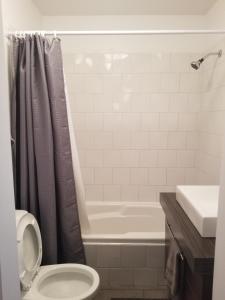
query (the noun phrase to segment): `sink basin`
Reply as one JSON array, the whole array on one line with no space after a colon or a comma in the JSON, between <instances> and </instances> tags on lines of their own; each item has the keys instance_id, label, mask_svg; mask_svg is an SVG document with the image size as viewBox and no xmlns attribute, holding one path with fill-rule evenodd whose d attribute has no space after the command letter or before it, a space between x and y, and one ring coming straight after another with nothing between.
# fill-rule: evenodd
<instances>
[{"instance_id":1,"label":"sink basin","mask_svg":"<svg viewBox=\"0 0 225 300\"><path fill-rule=\"evenodd\" d=\"M219 186L199 186L177 186L176 191L176 198L178 202L185 212L202 237L216 237L216 229L218 210L219 190Z\"/></svg>"}]
</instances>

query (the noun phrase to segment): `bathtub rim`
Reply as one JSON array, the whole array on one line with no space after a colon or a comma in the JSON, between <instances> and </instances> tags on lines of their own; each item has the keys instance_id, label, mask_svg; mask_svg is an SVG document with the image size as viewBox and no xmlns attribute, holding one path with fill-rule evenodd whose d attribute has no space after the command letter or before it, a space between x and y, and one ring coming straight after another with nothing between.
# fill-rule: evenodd
<instances>
[{"instance_id":1,"label":"bathtub rim","mask_svg":"<svg viewBox=\"0 0 225 300\"><path fill-rule=\"evenodd\" d=\"M159 201L86 201L85 204L87 206L95 206L93 205L102 206L100 205L109 206L123 206L127 205L134 206L134 207L139 206L143 207L145 206L149 207L153 207L162 209L161 205Z\"/></svg>"},{"instance_id":2,"label":"bathtub rim","mask_svg":"<svg viewBox=\"0 0 225 300\"><path fill-rule=\"evenodd\" d=\"M162 243L163 245L165 242L165 231L158 231L154 232L148 231L150 232L130 232L122 234L105 234L103 233L99 234L84 232L82 233L82 237L84 244L120 244L133 245L137 244L148 245L153 243L158 244ZM159 202L154 201L150 202L138 202L126 201L122 202L114 201L89 201L85 204L90 207L102 207L100 206L109 207L118 207L119 210L126 206L139 207L147 207L159 209L162 212L162 208ZM89 216L98 216L106 212L94 212L89 214ZM163 222L165 223L165 218L163 218Z\"/></svg>"}]
</instances>

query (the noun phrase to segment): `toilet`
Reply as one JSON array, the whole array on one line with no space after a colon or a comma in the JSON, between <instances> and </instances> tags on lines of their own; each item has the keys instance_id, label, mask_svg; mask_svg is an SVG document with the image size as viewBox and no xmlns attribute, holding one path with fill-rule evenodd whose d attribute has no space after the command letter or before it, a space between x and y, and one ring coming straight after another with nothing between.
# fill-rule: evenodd
<instances>
[{"instance_id":1,"label":"toilet","mask_svg":"<svg viewBox=\"0 0 225 300\"><path fill-rule=\"evenodd\" d=\"M95 270L87 266L79 264L62 264L45 266L41 266L42 254L42 243L41 236L38 224L34 216L26 211L17 210L16 213L17 239L19 267L19 272L22 294L22 300L72 300L93 299L98 290L100 281L98 274Z\"/></svg>"}]
</instances>

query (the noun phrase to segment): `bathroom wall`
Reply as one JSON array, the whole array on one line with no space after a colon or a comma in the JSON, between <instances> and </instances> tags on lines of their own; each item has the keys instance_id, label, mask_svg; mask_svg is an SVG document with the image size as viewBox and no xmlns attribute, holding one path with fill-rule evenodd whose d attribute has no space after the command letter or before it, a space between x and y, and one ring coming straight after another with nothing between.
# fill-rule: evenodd
<instances>
[{"instance_id":1,"label":"bathroom wall","mask_svg":"<svg viewBox=\"0 0 225 300\"><path fill-rule=\"evenodd\" d=\"M192 29L201 28L205 26L205 16L203 15L138 15L100 15L102 16L95 15L81 16L78 15L74 16L43 16L43 29L64 30L73 30L74 28L78 30L100 30L104 27L104 30L111 30L132 29L136 30L139 29L176 29L187 28Z\"/></svg>"},{"instance_id":2,"label":"bathroom wall","mask_svg":"<svg viewBox=\"0 0 225 300\"><path fill-rule=\"evenodd\" d=\"M201 36L127 37L70 37L62 37L63 52L66 76L84 179L85 183L87 200L110 201L153 201L158 200L159 191L174 191L176 184L195 184L199 181L203 181L200 163L195 161L198 145L199 114L204 88L201 78L202 70L196 72L189 67L191 61L197 57L213 44L212 37ZM129 28L135 28L135 24L139 24L138 28L146 28L140 24L148 25L153 24L156 28L159 24L159 19L163 20L158 28L176 28L180 23L187 28L200 27L204 24L203 15L198 21L194 16L184 17L182 23L178 16L173 19L160 17L155 24L150 18L144 17L142 22L134 22L141 19L135 15L133 24L128 16L125 22L121 17L110 17L108 21L101 17L99 22L91 16L93 23L84 17L70 18L71 24L62 17L44 17L44 29L72 29L74 25L81 29L94 28L100 28L101 23L114 29L127 23ZM111 22L113 18L117 18L117 22Z\"/></svg>"},{"instance_id":3,"label":"bathroom wall","mask_svg":"<svg viewBox=\"0 0 225 300\"><path fill-rule=\"evenodd\" d=\"M225 234L224 230L225 226L225 173L225 153L224 151L225 147L224 138L222 142L223 149L221 157L221 161L220 165L222 169L220 179L220 197L218 213L217 234L216 242L215 261L214 277L213 300L223 300L225 297L225 288L224 283L225 263L224 257L225 241ZM207 20L210 27L215 28L225 28L225 4L224 0L218 0L207 16ZM214 90L217 91L216 100L221 102L220 106L221 108L225 96L223 92L223 87ZM225 72L218 66L217 72L221 73L220 80L225 80ZM222 43L217 47L222 47L225 52L224 44ZM225 119L223 115L223 124ZM221 61L221 65L225 63ZM214 145L217 147L217 144Z\"/></svg>"},{"instance_id":4,"label":"bathroom wall","mask_svg":"<svg viewBox=\"0 0 225 300\"><path fill-rule=\"evenodd\" d=\"M144 15L122 16L111 16L43 16L42 21L42 28L45 30L97 30L123 30L162 29L179 29L203 29L207 27L206 16L202 15L152 15L148 16ZM87 36L74 39L71 37L67 38L63 37L63 42L65 45L65 50L71 48L77 50L90 51L95 49L95 50L103 52L105 48L113 48L134 52L153 50L161 51L166 47L167 51L178 52L180 51L185 52L203 51L212 44L212 36L209 37L200 35L197 36L199 37L187 35L182 38L182 36L167 36L149 36L145 37L135 36L125 36L121 37L117 36L111 37L105 36L99 37ZM138 43L141 39L143 43Z\"/></svg>"},{"instance_id":5,"label":"bathroom wall","mask_svg":"<svg viewBox=\"0 0 225 300\"><path fill-rule=\"evenodd\" d=\"M225 236L224 232L225 224L225 200L224 202L225 194L225 153L223 153L222 168L220 184L220 192L218 212L217 230L216 237L215 261L214 266L214 272L213 295L213 300L224 300L225 296L224 275L225 271L224 248L225 250Z\"/></svg>"},{"instance_id":6,"label":"bathroom wall","mask_svg":"<svg viewBox=\"0 0 225 300\"><path fill-rule=\"evenodd\" d=\"M33 1L29 0L2 0L3 10L3 23L4 31L6 32L10 31L25 30L33 30L35 29L40 30L41 26L42 18L41 14L37 8L33 3Z\"/></svg>"},{"instance_id":7,"label":"bathroom wall","mask_svg":"<svg viewBox=\"0 0 225 300\"><path fill-rule=\"evenodd\" d=\"M31 29L35 28L40 28L41 24L41 16L36 8L30 0L0 0L0 62L1 66L0 87L0 117L1 121L0 132L1 140L0 163L0 179L1 200L0 209L0 237L1 241L0 258L0 282L0 299L20 300L20 287L18 271L16 235L15 212L14 203L13 179L12 168L10 136L9 103L8 84L7 80L8 76L7 72L6 55L4 48L7 44L7 38L3 36L10 30Z\"/></svg>"},{"instance_id":8,"label":"bathroom wall","mask_svg":"<svg viewBox=\"0 0 225 300\"><path fill-rule=\"evenodd\" d=\"M204 92L202 96L202 100L198 120L198 150L196 154L196 183L201 184L219 184L220 180L220 175L222 162L223 144L225 129L225 55L225 39L218 43L208 51L217 51L222 48L223 52L223 57L216 59L213 57L209 58L202 67L202 83Z\"/></svg>"},{"instance_id":9,"label":"bathroom wall","mask_svg":"<svg viewBox=\"0 0 225 300\"><path fill-rule=\"evenodd\" d=\"M197 54L179 54L158 52L148 53L108 52L104 53L65 53L64 60L67 81L82 168L86 189L86 200L123 201L156 201L160 191L173 191L176 184L193 183L195 159L197 119L201 96L200 73L192 71L189 67L189 63Z\"/></svg>"},{"instance_id":10,"label":"bathroom wall","mask_svg":"<svg viewBox=\"0 0 225 300\"><path fill-rule=\"evenodd\" d=\"M224 103L225 95L225 40L223 36L216 36L208 35L211 39L213 46L208 45L205 49L204 53L214 51L223 50L223 56L217 60L215 57L211 57L201 66L202 76L201 82L203 91L201 105L198 118L198 124L197 128L198 132L198 149L196 153L196 184L219 184L222 161L224 135L225 131L225 125L224 121L225 117L225 101ZM224 19L225 11L225 2L222 0L218 0L205 17L205 27L212 29L224 29L225 23Z\"/></svg>"},{"instance_id":11,"label":"bathroom wall","mask_svg":"<svg viewBox=\"0 0 225 300\"><path fill-rule=\"evenodd\" d=\"M0 299L4 299L20 300L20 291L18 273L16 242L15 217L14 210L14 200L12 171L10 137L9 116L8 94L6 80L7 76L6 71L3 34L2 9L2 2L0 1L0 63L1 67L0 86L0 118L1 122L0 131L1 142L0 159L0 188L1 192L0 211L0 238L1 242L0 251ZM7 234L5 233L7 228Z\"/></svg>"},{"instance_id":12,"label":"bathroom wall","mask_svg":"<svg viewBox=\"0 0 225 300\"><path fill-rule=\"evenodd\" d=\"M224 0L217 0L214 5L208 12L205 17L205 21L204 22L208 28L214 29L213 28L217 29L219 28L224 29L225 23L225 4Z\"/></svg>"}]
</instances>

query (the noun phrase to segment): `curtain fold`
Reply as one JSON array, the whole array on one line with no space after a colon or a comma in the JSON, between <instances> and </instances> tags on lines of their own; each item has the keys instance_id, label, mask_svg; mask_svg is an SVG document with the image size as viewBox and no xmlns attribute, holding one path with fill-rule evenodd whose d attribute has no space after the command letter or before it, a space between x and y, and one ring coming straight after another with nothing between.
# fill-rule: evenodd
<instances>
[{"instance_id":1,"label":"curtain fold","mask_svg":"<svg viewBox=\"0 0 225 300\"><path fill-rule=\"evenodd\" d=\"M72 153L73 170L76 186L76 191L78 208L80 221L81 225L82 233L87 233L90 229L90 225L87 213L87 210L85 200L85 190L82 176L78 152L75 133L72 121L71 110L69 98L67 88L66 81L64 82L65 88L67 110L69 129L71 145ZM64 77L65 79L65 74Z\"/></svg>"},{"instance_id":2,"label":"curtain fold","mask_svg":"<svg viewBox=\"0 0 225 300\"><path fill-rule=\"evenodd\" d=\"M70 137L68 123L61 48L60 39L54 38L51 42L38 34L22 38L13 38L12 42L14 80L11 105L12 138L16 141L13 147L14 163L14 177L16 192L16 209L25 209L34 215L38 220L42 234L43 246L43 264L49 264L78 262L83 264L85 260L79 218L73 170Z\"/></svg>"}]
</instances>

